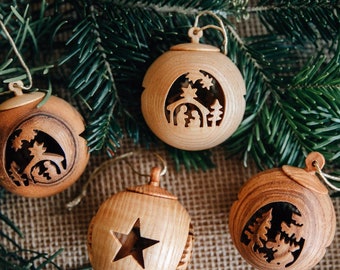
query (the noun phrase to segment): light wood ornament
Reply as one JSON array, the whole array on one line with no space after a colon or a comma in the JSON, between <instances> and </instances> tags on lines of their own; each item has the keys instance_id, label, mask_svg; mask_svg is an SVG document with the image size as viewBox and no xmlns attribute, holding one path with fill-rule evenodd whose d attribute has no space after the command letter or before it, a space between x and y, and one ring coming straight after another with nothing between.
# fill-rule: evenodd
<instances>
[{"instance_id":1,"label":"light wood ornament","mask_svg":"<svg viewBox=\"0 0 340 270\"><path fill-rule=\"evenodd\" d=\"M114 195L102 204L97 213L93 218L90 224L88 234L88 250L90 261L94 270L138 270L142 269L151 270L186 270L191 256L193 241L193 237L192 228L190 222L191 218L182 205L178 202L177 198L167 191L159 186L160 168L156 167L152 171L149 184L135 187L131 187Z\"/></svg>"},{"instance_id":2,"label":"light wood ornament","mask_svg":"<svg viewBox=\"0 0 340 270\"><path fill-rule=\"evenodd\" d=\"M233 62L216 47L198 43L202 33L199 28L191 28L188 33L193 42L172 46L170 50L159 57L148 69L143 82L144 89L141 100L142 113L147 124L157 137L166 143L180 149L196 151L211 148L223 142L235 132L242 120L245 109L245 84L240 72Z\"/></svg>"},{"instance_id":3,"label":"light wood ornament","mask_svg":"<svg viewBox=\"0 0 340 270\"><path fill-rule=\"evenodd\" d=\"M232 206L229 218L229 227L233 242L243 258L257 269L310 269L320 261L334 238L336 223L334 208L327 189L315 174L316 168L312 165L316 160L321 168L326 163L321 153L313 152L306 157L306 169L299 168L285 165L281 168L267 170L254 176L243 186L238 195L238 199Z\"/></svg>"},{"instance_id":4,"label":"light wood ornament","mask_svg":"<svg viewBox=\"0 0 340 270\"><path fill-rule=\"evenodd\" d=\"M0 184L6 189L13 193L27 197L44 197L53 195L62 191L74 183L84 171L89 158L89 154L86 140L81 136L85 128L82 116L68 103L62 99L52 96L48 100L42 107L36 108L45 95L39 91L27 94L23 94L19 84L11 84L9 88L14 92L16 96L0 104Z\"/></svg>"}]
</instances>

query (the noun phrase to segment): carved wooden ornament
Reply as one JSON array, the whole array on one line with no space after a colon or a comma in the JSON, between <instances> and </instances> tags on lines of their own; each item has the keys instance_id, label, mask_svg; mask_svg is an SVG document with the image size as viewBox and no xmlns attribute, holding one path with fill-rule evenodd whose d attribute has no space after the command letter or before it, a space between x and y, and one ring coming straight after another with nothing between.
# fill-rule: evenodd
<instances>
[{"instance_id":1,"label":"carved wooden ornament","mask_svg":"<svg viewBox=\"0 0 340 270\"><path fill-rule=\"evenodd\" d=\"M240 72L230 59L220 52L217 47L199 43L194 30L191 28L188 35L192 37L192 43L181 44L171 47L169 51L160 56L149 68L144 78L143 84L144 90L142 96L141 105L144 118L147 124L157 137L166 143L177 148L187 150L201 150L211 148L223 142L233 134L242 120L245 109L245 84Z\"/></svg>"},{"instance_id":2,"label":"carved wooden ornament","mask_svg":"<svg viewBox=\"0 0 340 270\"><path fill-rule=\"evenodd\" d=\"M23 94L21 90L16 89L16 96L0 104L0 184L5 188L11 192L22 196L31 197L44 197L53 195L62 191L75 182L83 172L87 164L89 156L86 140L80 136L84 129L84 123L80 114L67 102L59 98L51 96L45 104L40 108L36 107L45 95L39 92L27 94Z\"/></svg>"},{"instance_id":3,"label":"carved wooden ornament","mask_svg":"<svg viewBox=\"0 0 340 270\"><path fill-rule=\"evenodd\" d=\"M149 184L130 188L116 194L103 203L91 222L88 234L88 250L90 261L94 270L138 270L142 269L151 270L185 270L190 260L193 242L193 235L190 226L190 216L184 208L173 195L159 186L159 182L160 168L154 168L151 175L151 180Z\"/></svg>"},{"instance_id":4,"label":"carved wooden ornament","mask_svg":"<svg viewBox=\"0 0 340 270\"><path fill-rule=\"evenodd\" d=\"M239 192L238 199L232 206L229 219L229 227L233 242L244 259L250 264L259 269L309 269L316 265L324 256L326 249L331 243L334 237L336 224L335 212L327 189L315 175L316 168L312 165L316 159L322 168L325 162L323 156L316 152L307 155L306 164L306 170L286 165L279 169L268 170L258 174L249 180Z\"/></svg>"}]
</instances>

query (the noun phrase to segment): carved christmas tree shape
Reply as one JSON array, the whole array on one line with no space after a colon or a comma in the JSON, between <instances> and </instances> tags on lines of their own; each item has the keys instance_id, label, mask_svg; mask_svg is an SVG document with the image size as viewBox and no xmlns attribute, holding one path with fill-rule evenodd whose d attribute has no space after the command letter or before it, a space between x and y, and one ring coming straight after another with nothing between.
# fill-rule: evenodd
<instances>
[{"instance_id":1,"label":"carved christmas tree shape","mask_svg":"<svg viewBox=\"0 0 340 270\"><path fill-rule=\"evenodd\" d=\"M142 268L145 269L145 265L144 261L143 250L148 248L160 242L159 241L152 239L142 237L140 231L140 219L138 218L130 232L126 235L118 232L113 232L116 238L120 241L122 245L120 249L115 257L113 261L117 261L131 255Z\"/></svg>"},{"instance_id":2,"label":"carved christmas tree shape","mask_svg":"<svg viewBox=\"0 0 340 270\"><path fill-rule=\"evenodd\" d=\"M221 116L223 113L223 108L220 104L218 100L216 99L214 103L210 107L212 110L209 117L208 116L208 120L212 122L212 126L215 126L217 121L220 120L221 120Z\"/></svg>"},{"instance_id":3,"label":"carved christmas tree shape","mask_svg":"<svg viewBox=\"0 0 340 270\"><path fill-rule=\"evenodd\" d=\"M255 222L251 225L248 226L248 230L244 231L250 241L250 244L253 249L256 249L256 247L260 247L260 248L264 247L264 244L268 239L267 235L266 235L268 231L271 227L272 213L272 207L271 209L264 213L263 213L261 217L256 218Z\"/></svg>"}]
</instances>

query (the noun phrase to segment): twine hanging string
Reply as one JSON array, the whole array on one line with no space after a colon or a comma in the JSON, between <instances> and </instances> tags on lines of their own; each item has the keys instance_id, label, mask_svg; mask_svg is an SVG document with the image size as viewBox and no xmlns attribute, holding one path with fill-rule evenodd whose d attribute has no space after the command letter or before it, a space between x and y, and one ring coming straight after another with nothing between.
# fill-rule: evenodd
<instances>
[{"instance_id":1,"label":"twine hanging string","mask_svg":"<svg viewBox=\"0 0 340 270\"><path fill-rule=\"evenodd\" d=\"M32 75L29 69L19 51L14 41L11 36L2 20L0 18L0 25L9 42L13 49L21 64L25 71L29 82L29 86L25 86L23 82L19 80L20 81L11 82L9 85L10 92L22 93L21 90L29 90L33 87L33 82ZM53 92L50 86L47 90L40 90L45 93L45 95L42 100L38 103L36 107L39 108L43 106L47 101ZM40 89L36 89L37 92Z\"/></svg>"},{"instance_id":2,"label":"twine hanging string","mask_svg":"<svg viewBox=\"0 0 340 270\"><path fill-rule=\"evenodd\" d=\"M138 152L129 152L108 160L104 162L93 171L90 176L82 187L80 194L73 199L73 200L66 204L66 208L70 211L75 207L81 202L83 198L87 196L87 189L90 183L98 176L99 172L103 171L111 166L115 163L121 160L124 160L134 173L140 176L146 177L150 177L150 174L143 174L134 168L134 166L126 159L136 154ZM167 167L166 162L161 156L156 153L152 153L161 161L162 165L162 169L160 173L160 177L161 176L165 175L167 171Z\"/></svg>"},{"instance_id":3,"label":"twine hanging string","mask_svg":"<svg viewBox=\"0 0 340 270\"><path fill-rule=\"evenodd\" d=\"M14 81L13 85L25 90L29 90L32 88L33 84L32 76L28 67L26 64L17 48L15 43L8 31L4 23L0 20L0 25L8 40L13 49L21 64L27 74L28 80L29 80L29 84L28 86L24 86L23 83L15 82Z\"/></svg>"},{"instance_id":4,"label":"twine hanging string","mask_svg":"<svg viewBox=\"0 0 340 270\"><path fill-rule=\"evenodd\" d=\"M196 35L200 34L197 32L202 32L207 29L211 29L210 28L218 30L222 33L223 37L223 52L226 56L227 54L227 48L228 38L227 36L225 27L223 22L221 18L214 13L210 11L205 11L198 14L195 19L194 26L194 34ZM201 27L198 26L200 17L204 15L209 15L215 18L218 22L220 26L214 25L208 25ZM200 37L202 36L201 34Z\"/></svg>"},{"instance_id":5,"label":"twine hanging string","mask_svg":"<svg viewBox=\"0 0 340 270\"><path fill-rule=\"evenodd\" d=\"M337 182L340 182L340 177L333 176L325 173L322 171L318 163L319 162L315 160L313 163L313 165L316 169L316 171L320 177L326 184L328 186L332 189L336 191L340 191L340 187L338 187L330 182L328 179L330 179Z\"/></svg>"}]
</instances>

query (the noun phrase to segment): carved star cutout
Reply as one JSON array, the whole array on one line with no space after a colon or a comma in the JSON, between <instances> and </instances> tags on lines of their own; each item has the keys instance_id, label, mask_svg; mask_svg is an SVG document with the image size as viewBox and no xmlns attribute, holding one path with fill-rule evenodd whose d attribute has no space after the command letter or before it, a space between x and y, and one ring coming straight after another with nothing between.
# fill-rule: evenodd
<instances>
[{"instance_id":1,"label":"carved star cutout","mask_svg":"<svg viewBox=\"0 0 340 270\"><path fill-rule=\"evenodd\" d=\"M209 90L214 84L212 81L214 79L210 78L207 74L206 77L205 75L201 82L203 88L205 88Z\"/></svg>"},{"instance_id":2,"label":"carved star cutout","mask_svg":"<svg viewBox=\"0 0 340 270\"><path fill-rule=\"evenodd\" d=\"M197 97L196 93L197 89L196 88L192 88L191 84L190 86L189 84L188 87L183 87L182 89L183 93L180 96L187 99L188 100L193 99Z\"/></svg>"},{"instance_id":3,"label":"carved star cutout","mask_svg":"<svg viewBox=\"0 0 340 270\"><path fill-rule=\"evenodd\" d=\"M115 257L113 261L117 261L131 255L142 268L145 269L144 259L143 254L143 250L152 246L160 242L157 240L142 237L140 233L140 219L138 218L129 234L124 234L116 232L113 232L116 238L121 242L122 246Z\"/></svg>"}]
</instances>

